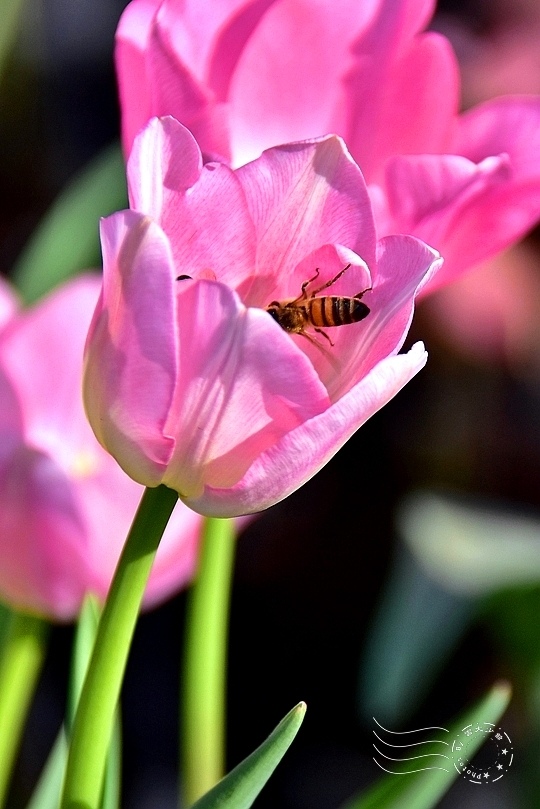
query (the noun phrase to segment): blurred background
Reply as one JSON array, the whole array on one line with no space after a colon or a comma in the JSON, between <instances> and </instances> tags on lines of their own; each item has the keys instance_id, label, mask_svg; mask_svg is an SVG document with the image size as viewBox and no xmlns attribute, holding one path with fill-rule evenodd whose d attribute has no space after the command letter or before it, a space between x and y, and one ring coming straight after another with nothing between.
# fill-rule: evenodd
<instances>
[{"instance_id":1,"label":"blurred background","mask_svg":"<svg viewBox=\"0 0 540 809\"><path fill-rule=\"evenodd\" d=\"M537 807L540 803L540 236L537 231L516 247L420 305L409 341L424 340L431 355L426 369L360 431L312 482L252 523L240 537L232 601L229 682L229 764L231 768L256 747L296 702L308 702L307 718L292 747L256 804L259 808L332 809L382 774L372 759L372 716L392 730L449 724L451 718L501 677L512 681L515 696L501 724L514 743L514 762L507 776L487 791L458 780L440 805L446 809ZM125 3L115 0L27 0L16 42L0 82L0 270L9 278L41 217L77 172L118 137L118 111L112 58L114 30ZM186 596L182 593L166 605L141 617L124 687L124 809L172 809L176 804L178 678ZM447 0L440 2L432 27L450 37L461 63L463 108L505 93L540 93L540 4L535 0ZM45 670L30 718L9 804L16 809L26 802L63 718L72 629L58 626L53 632Z\"/></svg>"}]
</instances>

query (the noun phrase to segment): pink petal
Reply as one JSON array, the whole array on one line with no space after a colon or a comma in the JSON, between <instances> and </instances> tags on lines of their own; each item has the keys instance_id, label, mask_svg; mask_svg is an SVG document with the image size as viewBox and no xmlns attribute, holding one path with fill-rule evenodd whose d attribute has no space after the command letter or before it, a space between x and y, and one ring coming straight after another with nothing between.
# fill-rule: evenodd
<instances>
[{"instance_id":1,"label":"pink petal","mask_svg":"<svg viewBox=\"0 0 540 809\"><path fill-rule=\"evenodd\" d=\"M180 4L175 0L163 0L157 21L162 32L167 32L175 51L185 64L189 64L195 75L200 81L208 82L211 74L211 65L215 58L215 51L221 38L225 35L227 46L227 52L222 54L225 60L234 60L238 55L246 35L242 35L242 30L248 25L253 26L257 18L273 0L233 0L185 0Z\"/></svg>"},{"instance_id":2,"label":"pink petal","mask_svg":"<svg viewBox=\"0 0 540 809\"><path fill-rule=\"evenodd\" d=\"M181 9L174 3L146 4L131 11L131 3L124 13L117 33L116 48L116 63L119 80L122 108L130 110L129 116L125 116L122 125L124 149L127 156L135 137L152 115L174 115L191 129L207 154L217 155L226 160L229 156L227 123L223 105L217 104L211 91L205 85L203 76L196 77L196 65L183 57L182 52L193 38L192 23L201 18L190 4L184 3ZM214 11L205 20L205 28L215 16ZM207 50L196 48L198 60ZM160 6L155 15L154 8Z\"/></svg>"},{"instance_id":3,"label":"pink petal","mask_svg":"<svg viewBox=\"0 0 540 809\"><path fill-rule=\"evenodd\" d=\"M170 217L170 209L199 179L202 168L202 158L197 142L189 130L172 117L153 118L135 140L127 166L129 199L131 209L149 215L163 226L163 220Z\"/></svg>"},{"instance_id":4,"label":"pink petal","mask_svg":"<svg viewBox=\"0 0 540 809\"><path fill-rule=\"evenodd\" d=\"M371 267L375 258L375 231L368 193L361 173L339 138L332 136L309 143L288 144L268 150L256 161L240 168L236 173L244 190L258 239L257 274L263 278L249 291L249 302L261 306L268 304L268 296L281 298L288 287L291 272L301 259L324 244L333 243L346 245Z\"/></svg>"},{"instance_id":5,"label":"pink petal","mask_svg":"<svg viewBox=\"0 0 540 809\"><path fill-rule=\"evenodd\" d=\"M71 483L56 463L41 452L21 446L0 467L0 589L3 597L16 607L26 610L30 609L61 620L71 619L77 612L86 589L94 589L86 558L88 537L85 525L74 498Z\"/></svg>"},{"instance_id":6,"label":"pink petal","mask_svg":"<svg viewBox=\"0 0 540 809\"><path fill-rule=\"evenodd\" d=\"M12 383L0 364L0 462L5 458L10 456L16 447L21 443L24 432L24 425L21 405L15 389Z\"/></svg>"},{"instance_id":7,"label":"pink petal","mask_svg":"<svg viewBox=\"0 0 540 809\"><path fill-rule=\"evenodd\" d=\"M458 144L459 152L475 162L487 156L503 153L508 155L511 170L505 184L490 189L486 200L482 201L482 210L478 218L482 231L479 245L473 244L473 255L468 262L468 266L490 257L523 236L540 219L540 97L508 97L493 100L477 107L461 117Z\"/></svg>"},{"instance_id":8,"label":"pink petal","mask_svg":"<svg viewBox=\"0 0 540 809\"><path fill-rule=\"evenodd\" d=\"M531 96L510 96L491 100L476 107L460 116L460 124L457 136L457 151L476 163L488 156L506 152L510 157L512 165L518 179L523 180L530 174L537 178L539 171L537 157L540 146L540 98Z\"/></svg>"},{"instance_id":9,"label":"pink petal","mask_svg":"<svg viewBox=\"0 0 540 809\"><path fill-rule=\"evenodd\" d=\"M458 101L459 79L455 57L449 43L444 38L432 33L420 35L410 42L405 41L404 33L400 27L401 21L391 2L386 2L383 13L371 35L358 43L355 49L357 66L347 78L348 99L346 103L349 119L345 128L337 130L345 133L345 139L369 182L382 182L386 160L396 154L448 152L453 141Z\"/></svg>"},{"instance_id":10,"label":"pink petal","mask_svg":"<svg viewBox=\"0 0 540 809\"><path fill-rule=\"evenodd\" d=\"M528 373L537 365L537 347L540 342L540 325L538 315L538 302L540 298L540 278L537 252L534 245L526 242L516 246L438 291L423 302L424 317L452 352L457 352L475 363L508 367L518 374Z\"/></svg>"},{"instance_id":11,"label":"pink petal","mask_svg":"<svg viewBox=\"0 0 540 809\"><path fill-rule=\"evenodd\" d=\"M66 284L33 307L14 316L0 335L0 590L2 597L21 609L37 611L58 620L71 620L78 613L84 593L91 591L104 598L143 489L124 474L114 459L98 445L82 408L81 386L83 346L101 283L99 277L87 275ZM194 566L200 518L182 505L167 531L163 550L158 552L155 577L150 581L147 599L153 604L185 584Z\"/></svg>"},{"instance_id":12,"label":"pink petal","mask_svg":"<svg viewBox=\"0 0 540 809\"><path fill-rule=\"evenodd\" d=\"M167 425L168 432L177 437L174 452L163 481L185 497L199 496L205 485L224 487L235 485L255 458L308 418L322 411L329 404L326 392L308 360L266 312L256 309L246 309L228 287L212 281L187 282L178 288L180 361L177 390Z\"/></svg>"},{"instance_id":13,"label":"pink petal","mask_svg":"<svg viewBox=\"0 0 540 809\"><path fill-rule=\"evenodd\" d=\"M15 289L8 282L1 278L0 279L0 330L9 323L9 322L19 309L19 301Z\"/></svg>"},{"instance_id":14,"label":"pink petal","mask_svg":"<svg viewBox=\"0 0 540 809\"><path fill-rule=\"evenodd\" d=\"M434 2L397 0L363 3L347 0L336 3L284 0L269 9L247 41L229 84L230 118L233 164L237 166L257 157L264 149L279 143L320 136L333 131L343 135L370 182L378 179L387 156L401 152L438 151L448 146L453 136L453 122L459 99L459 81L456 60L448 42L434 33L418 35L433 12Z\"/></svg>"},{"instance_id":15,"label":"pink petal","mask_svg":"<svg viewBox=\"0 0 540 809\"><path fill-rule=\"evenodd\" d=\"M305 257L296 265L288 278L284 279L283 299L300 297L302 284L308 280L313 279L311 283L306 287L306 293L308 297L318 290L323 285L329 282L348 265L350 265L342 275L330 286L317 292L317 297L327 295L350 296L370 287L372 283L372 277L370 269L364 261L351 250L340 245L332 244L327 244L321 246ZM317 274L316 278L312 277Z\"/></svg>"},{"instance_id":16,"label":"pink petal","mask_svg":"<svg viewBox=\"0 0 540 809\"><path fill-rule=\"evenodd\" d=\"M174 269L168 241L159 227L148 218L131 211L123 211L101 221L101 233L104 262L104 273L102 297L94 315L87 342L85 363L84 396L87 413L98 440L107 448L129 475L144 485L154 486L160 483L172 449L172 440L163 434L176 380L176 334L174 308Z\"/></svg>"},{"instance_id":17,"label":"pink petal","mask_svg":"<svg viewBox=\"0 0 540 809\"><path fill-rule=\"evenodd\" d=\"M389 236L379 242L376 273L373 283L373 291L366 294L363 300L370 308L370 314L359 323L333 330L331 336L335 343L334 352L338 359L339 373L322 375L332 401L336 401L357 384L384 358L397 352L403 344L412 320L416 293L441 267L442 261L438 253L419 240L408 236Z\"/></svg>"},{"instance_id":18,"label":"pink petal","mask_svg":"<svg viewBox=\"0 0 540 809\"><path fill-rule=\"evenodd\" d=\"M235 485L227 489L207 486L200 497L186 499L187 504L197 512L221 517L252 513L265 509L281 500L297 489L319 471L362 424L383 406L424 366L427 356L421 343L417 343L407 354L389 357L383 360L362 380L342 398L326 410L290 432L255 460L242 479Z\"/></svg>"},{"instance_id":19,"label":"pink petal","mask_svg":"<svg viewBox=\"0 0 540 809\"><path fill-rule=\"evenodd\" d=\"M153 108L152 91L145 62L145 53L149 43L152 20L161 0L132 0L125 9L120 19L116 34L116 42L115 57L122 114L122 139L125 155L128 156L135 136L151 117Z\"/></svg>"},{"instance_id":20,"label":"pink petal","mask_svg":"<svg viewBox=\"0 0 540 809\"><path fill-rule=\"evenodd\" d=\"M149 215L157 221L169 239L175 266L175 277L180 274L200 278L209 270L221 281L234 287L253 276L255 261L255 233L242 187L232 170L221 164L206 164L203 168L199 147L188 130L172 118L152 120L135 142L128 166L131 203L136 210Z\"/></svg>"},{"instance_id":21,"label":"pink petal","mask_svg":"<svg viewBox=\"0 0 540 809\"><path fill-rule=\"evenodd\" d=\"M349 48L355 36L368 27L374 12L372 3L359 3L355 0L344 0L331 4L325 1L282 0L269 8L249 38L237 63L229 86L230 112L233 164L239 166L255 158L265 149L278 144L344 130L336 126L335 117L343 103L343 93L340 88L344 76L353 63Z\"/></svg>"},{"instance_id":22,"label":"pink petal","mask_svg":"<svg viewBox=\"0 0 540 809\"><path fill-rule=\"evenodd\" d=\"M81 379L83 348L91 317L98 298L100 283L98 276L82 276L60 288L37 305L13 318L0 337L0 363L18 397L27 441L56 457L62 457L65 469L94 463L97 449L94 437L84 414L81 398Z\"/></svg>"},{"instance_id":23,"label":"pink petal","mask_svg":"<svg viewBox=\"0 0 540 809\"><path fill-rule=\"evenodd\" d=\"M486 243L492 245L501 243L495 225L502 200L509 187L512 171L508 156L504 155L487 158L477 165L463 157L448 155L424 155L412 157L399 157L390 161L387 172L388 198L392 219L391 229L400 232L409 232L438 248L445 260L444 268L434 278L429 287L430 291L448 282L465 269L480 260L486 253Z\"/></svg>"}]
</instances>

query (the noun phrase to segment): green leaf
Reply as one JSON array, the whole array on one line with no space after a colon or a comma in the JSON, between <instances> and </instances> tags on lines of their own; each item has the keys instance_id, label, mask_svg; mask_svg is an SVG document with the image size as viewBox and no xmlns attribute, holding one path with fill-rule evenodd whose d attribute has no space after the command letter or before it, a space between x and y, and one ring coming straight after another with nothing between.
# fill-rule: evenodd
<instances>
[{"instance_id":1,"label":"green leaf","mask_svg":"<svg viewBox=\"0 0 540 809\"><path fill-rule=\"evenodd\" d=\"M78 620L74 643L69 686L66 726L71 729L74 716L92 649L99 620L99 609L97 603L93 597L87 596L84 601ZM27 809L58 809L67 760L68 744L65 727L61 727L44 767Z\"/></svg>"},{"instance_id":2,"label":"green leaf","mask_svg":"<svg viewBox=\"0 0 540 809\"><path fill-rule=\"evenodd\" d=\"M7 58L12 48L18 33L25 5L25 0L2 0L1 6L2 22L0 26L0 78L3 72Z\"/></svg>"},{"instance_id":3,"label":"green leaf","mask_svg":"<svg viewBox=\"0 0 540 809\"><path fill-rule=\"evenodd\" d=\"M306 709L305 703L301 702L287 714L263 744L259 747L195 803L191 809L249 809L283 757L296 735L302 723Z\"/></svg>"},{"instance_id":4,"label":"green leaf","mask_svg":"<svg viewBox=\"0 0 540 809\"><path fill-rule=\"evenodd\" d=\"M12 609L7 604L0 602L0 655L2 654L3 646L7 639L12 619Z\"/></svg>"},{"instance_id":5,"label":"green leaf","mask_svg":"<svg viewBox=\"0 0 540 809\"><path fill-rule=\"evenodd\" d=\"M12 611L8 630L4 640L0 662L0 806L4 806L13 764L16 756L30 706L43 664L47 644L48 626L44 620L28 614Z\"/></svg>"},{"instance_id":6,"label":"green leaf","mask_svg":"<svg viewBox=\"0 0 540 809\"><path fill-rule=\"evenodd\" d=\"M366 643L360 673L358 701L360 714L366 719L376 716L381 723L395 726L403 722L415 710L460 639L477 613L477 601L447 590L435 579L426 574L425 570L407 548L399 547Z\"/></svg>"},{"instance_id":7,"label":"green leaf","mask_svg":"<svg viewBox=\"0 0 540 809\"><path fill-rule=\"evenodd\" d=\"M406 762L403 773L397 772L397 765L394 773L384 777L365 793L353 798L344 805L341 809L432 809L461 774L458 761L460 753L453 751L450 744L446 751L450 757L452 766L448 766L448 770L438 769L426 769L416 772L411 772L411 761ZM448 728L449 734L444 737L454 741L468 725L497 723L509 703L511 692L508 683L499 683L472 708L465 712ZM487 737L486 733L479 732L472 735L467 745L467 757L468 761L475 754ZM424 744L421 752L427 756L440 754L440 743Z\"/></svg>"},{"instance_id":8,"label":"green leaf","mask_svg":"<svg viewBox=\"0 0 540 809\"><path fill-rule=\"evenodd\" d=\"M452 592L467 596L484 596L505 588L540 583L540 520L514 513L506 508L485 501L446 496L430 491L420 491L406 499L398 515L400 531L411 550L431 578L439 582L441 586Z\"/></svg>"},{"instance_id":9,"label":"green leaf","mask_svg":"<svg viewBox=\"0 0 540 809\"><path fill-rule=\"evenodd\" d=\"M63 281L83 270L94 268L100 264L99 234L99 218L126 207L126 185L124 164L119 146L115 145L106 149L70 182L46 215L16 263L13 272L14 281L26 303L32 303Z\"/></svg>"},{"instance_id":10,"label":"green leaf","mask_svg":"<svg viewBox=\"0 0 540 809\"><path fill-rule=\"evenodd\" d=\"M61 728L46 763L30 801L26 809L57 809L66 765L68 746L64 728Z\"/></svg>"},{"instance_id":11,"label":"green leaf","mask_svg":"<svg viewBox=\"0 0 540 809\"><path fill-rule=\"evenodd\" d=\"M68 727L71 728L72 724L94 643L99 621L99 605L93 596L86 596L82 606L77 625L74 643L68 699Z\"/></svg>"},{"instance_id":12,"label":"green leaf","mask_svg":"<svg viewBox=\"0 0 540 809\"><path fill-rule=\"evenodd\" d=\"M67 726L71 728L95 639L99 622L99 605L93 596L86 596L78 620L74 644L68 699ZM58 809L68 754L68 744L65 728L61 727L27 809ZM115 809L119 806L121 741L120 724L117 716L109 750L101 809Z\"/></svg>"}]
</instances>

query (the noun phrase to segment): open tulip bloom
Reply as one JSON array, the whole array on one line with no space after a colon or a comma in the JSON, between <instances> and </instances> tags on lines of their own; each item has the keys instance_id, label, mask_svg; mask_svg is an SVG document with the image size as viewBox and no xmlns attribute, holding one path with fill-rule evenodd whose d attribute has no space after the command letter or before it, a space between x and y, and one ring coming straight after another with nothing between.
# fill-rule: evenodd
<instances>
[{"instance_id":1,"label":"open tulip bloom","mask_svg":"<svg viewBox=\"0 0 540 809\"><path fill-rule=\"evenodd\" d=\"M456 58L448 41L436 32L423 32L435 7L435 0L309 0L269 0L260 4L245 0L131 0L118 26L116 58L120 90L124 149L128 155L135 136L152 115L173 115L192 130L204 154L239 167L273 145L334 132L342 136L366 177L374 207L378 237L394 233L414 234L439 250L446 262L423 292L452 281L465 270L497 253L522 236L540 218L540 98L533 96L500 97L458 116L459 76Z\"/></svg>"},{"instance_id":2,"label":"open tulip bloom","mask_svg":"<svg viewBox=\"0 0 540 809\"><path fill-rule=\"evenodd\" d=\"M149 487L166 484L197 512L218 517L258 512L288 495L317 472L364 422L395 395L425 364L426 354L421 344L398 356L412 317L415 294L442 262L437 252L411 236L389 236L377 242L370 200L362 174L337 136L273 147L256 160L234 171L222 163L203 164L199 147L189 131L172 118L153 119L136 140L128 164L130 208L104 219L101 226L104 270L103 289L87 339L84 396L88 416L97 437L130 476ZM299 298L303 283L319 275L306 289L306 298L348 266L339 279L318 294L351 297L361 293L370 313L360 322L324 329L326 338L308 325L305 334L290 334L266 310L271 303Z\"/></svg>"}]
</instances>

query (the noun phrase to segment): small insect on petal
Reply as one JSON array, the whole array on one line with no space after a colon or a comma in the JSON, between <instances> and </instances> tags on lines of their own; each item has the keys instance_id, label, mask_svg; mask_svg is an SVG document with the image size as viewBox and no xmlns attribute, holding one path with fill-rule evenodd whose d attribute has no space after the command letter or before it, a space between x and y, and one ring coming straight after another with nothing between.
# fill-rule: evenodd
<instances>
[{"instance_id":1,"label":"small insect on petal","mask_svg":"<svg viewBox=\"0 0 540 809\"><path fill-rule=\"evenodd\" d=\"M266 310L283 329L292 334L298 334L305 337L317 346L316 341L306 332L306 328L313 327L314 331L324 336L333 347L333 342L321 327L334 327L347 325L361 321L369 314L370 308L360 300L366 292L371 291L371 287L367 288L353 296L317 295L321 291L330 287L351 267L350 262L334 277L307 295L307 287L319 277L319 268L313 277L302 284L301 289L301 294L295 299L283 301L274 301L267 306Z\"/></svg>"}]
</instances>

